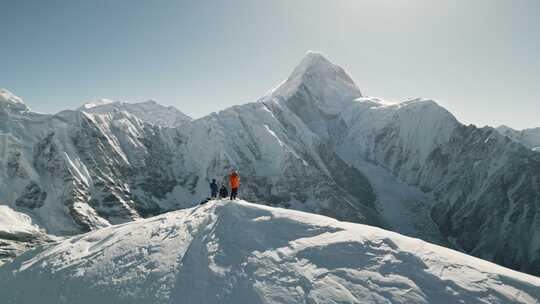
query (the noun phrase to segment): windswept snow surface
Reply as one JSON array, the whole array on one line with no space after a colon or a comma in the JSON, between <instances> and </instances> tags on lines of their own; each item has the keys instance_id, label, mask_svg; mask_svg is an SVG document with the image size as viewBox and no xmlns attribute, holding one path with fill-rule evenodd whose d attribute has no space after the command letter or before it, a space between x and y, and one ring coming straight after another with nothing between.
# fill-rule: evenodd
<instances>
[{"instance_id":1,"label":"windswept snow surface","mask_svg":"<svg viewBox=\"0 0 540 304\"><path fill-rule=\"evenodd\" d=\"M540 296L540 279L510 270L464 254L391 232L365 225L342 222L323 216L253 204L242 201L211 201L205 205L99 230L67 239L49 247L28 252L0 270L0 292L4 303L93 303L317 303L537 303Z\"/></svg>"},{"instance_id":2,"label":"windswept snow surface","mask_svg":"<svg viewBox=\"0 0 540 304\"><path fill-rule=\"evenodd\" d=\"M31 217L23 213L18 212L14 210L8 206L4 206L0 205L0 234L16 234L20 233L27 234L34 234L39 232L39 228L32 223Z\"/></svg>"}]
</instances>

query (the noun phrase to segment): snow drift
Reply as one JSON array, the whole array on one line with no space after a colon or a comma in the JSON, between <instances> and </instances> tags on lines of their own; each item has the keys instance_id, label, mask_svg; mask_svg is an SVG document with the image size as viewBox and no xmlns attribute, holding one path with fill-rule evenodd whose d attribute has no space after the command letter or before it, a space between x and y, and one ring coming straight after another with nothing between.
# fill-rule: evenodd
<instances>
[{"instance_id":1,"label":"snow drift","mask_svg":"<svg viewBox=\"0 0 540 304\"><path fill-rule=\"evenodd\" d=\"M536 303L540 295L540 279L510 270L464 254L391 232L365 225L342 222L323 216L253 204L242 201L211 201L205 205L116 226L109 227L67 239L51 246L27 252L0 270L0 291L4 303L299 303Z\"/></svg>"}]
</instances>

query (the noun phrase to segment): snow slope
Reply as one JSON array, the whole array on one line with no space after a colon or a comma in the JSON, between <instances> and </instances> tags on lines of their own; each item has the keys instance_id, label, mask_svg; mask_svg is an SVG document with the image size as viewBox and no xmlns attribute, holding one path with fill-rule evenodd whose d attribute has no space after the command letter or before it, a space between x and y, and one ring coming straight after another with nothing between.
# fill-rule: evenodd
<instances>
[{"instance_id":1,"label":"snow slope","mask_svg":"<svg viewBox=\"0 0 540 304\"><path fill-rule=\"evenodd\" d=\"M389 171L374 164L366 161L357 160L356 165L362 168L362 172L366 175L376 194L376 200L375 205L385 224L384 228L408 236L419 238L425 241L447 247L454 247L442 234L439 229L430 216L431 209L435 201L429 194L423 192L417 188L396 179Z\"/></svg>"},{"instance_id":2,"label":"snow slope","mask_svg":"<svg viewBox=\"0 0 540 304\"><path fill-rule=\"evenodd\" d=\"M4 205L0 205L0 266L4 263L9 261L16 256L33 247L49 240L49 237L44 232L40 230L38 226L33 223L31 217L23 213L16 211L9 207Z\"/></svg>"},{"instance_id":3,"label":"snow slope","mask_svg":"<svg viewBox=\"0 0 540 304\"><path fill-rule=\"evenodd\" d=\"M39 233L39 228L32 223L32 219L27 215L16 211L7 206L0 206L0 234L20 234L18 233L27 234L32 234Z\"/></svg>"},{"instance_id":4,"label":"snow slope","mask_svg":"<svg viewBox=\"0 0 540 304\"><path fill-rule=\"evenodd\" d=\"M391 232L364 225L341 222L331 218L301 212L262 206L241 201L211 201L205 205L130 223L106 228L64 240L54 245L28 252L0 270L0 291L4 303L88 303L254 303L519 303L537 303L540 296L540 279L510 270L464 254Z\"/></svg>"}]
</instances>

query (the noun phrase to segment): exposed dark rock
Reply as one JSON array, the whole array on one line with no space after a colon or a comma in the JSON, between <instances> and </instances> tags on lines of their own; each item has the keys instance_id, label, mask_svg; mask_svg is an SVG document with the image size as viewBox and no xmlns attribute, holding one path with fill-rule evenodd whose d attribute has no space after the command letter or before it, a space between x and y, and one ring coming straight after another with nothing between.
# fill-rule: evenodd
<instances>
[{"instance_id":1,"label":"exposed dark rock","mask_svg":"<svg viewBox=\"0 0 540 304\"><path fill-rule=\"evenodd\" d=\"M21 207L33 209L42 207L47 197L47 193L43 191L38 184L33 181L31 181L25 188L22 194L16 201L16 205Z\"/></svg>"}]
</instances>

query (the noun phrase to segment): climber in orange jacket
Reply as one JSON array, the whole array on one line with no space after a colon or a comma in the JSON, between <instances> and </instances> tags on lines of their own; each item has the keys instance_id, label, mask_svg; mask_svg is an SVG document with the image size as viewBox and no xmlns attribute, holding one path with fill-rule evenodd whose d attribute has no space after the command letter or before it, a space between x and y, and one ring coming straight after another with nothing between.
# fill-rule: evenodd
<instances>
[{"instance_id":1,"label":"climber in orange jacket","mask_svg":"<svg viewBox=\"0 0 540 304\"><path fill-rule=\"evenodd\" d=\"M237 196L239 185L240 187L240 177L238 173L234 170L232 170L230 176L229 175L231 190L230 200L235 200Z\"/></svg>"}]
</instances>

